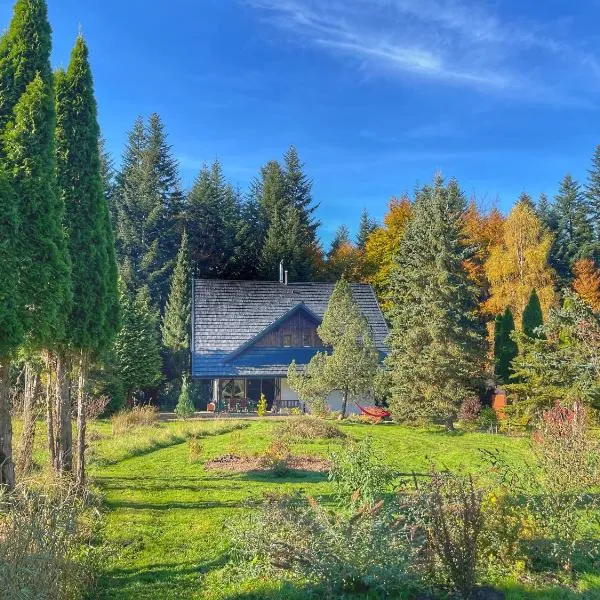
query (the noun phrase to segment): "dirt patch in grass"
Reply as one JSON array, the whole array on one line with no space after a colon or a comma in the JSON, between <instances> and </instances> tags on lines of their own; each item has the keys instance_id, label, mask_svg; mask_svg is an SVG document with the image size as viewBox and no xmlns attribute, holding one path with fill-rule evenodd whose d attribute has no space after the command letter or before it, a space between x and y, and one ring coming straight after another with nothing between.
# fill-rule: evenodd
<instances>
[{"instance_id":1,"label":"dirt patch in grass","mask_svg":"<svg viewBox=\"0 0 600 600\"><path fill-rule=\"evenodd\" d=\"M224 470L241 473L245 472L262 471L268 471L260 457L225 455L206 462L204 467L208 470ZM331 465L329 461L320 457L302 456L294 456L289 458L288 462L289 470L294 471L323 472L329 471Z\"/></svg>"}]
</instances>

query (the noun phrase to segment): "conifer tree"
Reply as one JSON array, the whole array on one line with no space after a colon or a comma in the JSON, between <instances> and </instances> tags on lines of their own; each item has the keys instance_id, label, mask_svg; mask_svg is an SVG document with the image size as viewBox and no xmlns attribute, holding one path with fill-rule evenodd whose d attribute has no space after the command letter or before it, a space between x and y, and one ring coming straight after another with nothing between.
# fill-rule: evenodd
<instances>
[{"instance_id":1,"label":"conifer tree","mask_svg":"<svg viewBox=\"0 0 600 600\"><path fill-rule=\"evenodd\" d=\"M219 162L215 161L210 170L207 166L202 167L187 197L187 211L186 216L189 237L190 259L196 276L204 278L227 278L235 269L236 236L240 218L240 203L232 187L226 182Z\"/></svg>"},{"instance_id":2,"label":"conifer tree","mask_svg":"<svg viewBox=\"0 0 600 600\"><path fill-rule=\"evenodd\" d=\"M286 194L286 184L285 175L280 165L277 161L271 160L261 169L260 178L255 184L255 188L260 200L260 206L265 215L268 227L273 220L285 210L288 205Z\"/></svg>"},{"instance_id":3,"label":"conifer tree","mask_svg":"<svg viewBox=\"0 0 600 600\"><path fill-rule=\"evenodd\" d=\"M99 129L91 70L88 61L88 49L81 34L76 40L67 72L58 72L56 76L56 111L57 117L56 138L58 187L65 204L65 224L72 269L73 304L67 327L67 340L79 370L77 398L78 444L77 481L82 486L85 476L84 456L86 427L86 385L90 361L101 352L110 347L117 332L118 316L116 266L106 198L104 194L101 170Z\"/></svg>"},{"instance_id":4,"label":"conifer tree","mask_svg":"<svg viewBox=\"0 0 600 600\"><path fill-rule=\"evenodd\" d=\"M115 341L114 350L117 362L117 370L126 392L126 397L130 400L134 398L136 393L155 386L159 383L161 376L161 359L157 331L156 314L151 306L148 289L143 287L134 298L130 295L123 284L120 299L121 304L122 326Z\"/></svg>"},{"instance_id":5,"label":"conifer tree","mask_svg":"<svg viewBox=\"0 0 600 600\"><path fill-rule=\"evenodd\" d=\"M356 239L356 245L361 252L365 251L366 246L369 236L376 230L378 226L376 221L370 217L366 209L363 209L360 219L359 228Z\"/></svg>"},{"instance_id":6,"label":"conifer tree","mask_svg":"<svg viewBox=\"0 0 600 600\"><path fill-rule=\"evenodd\" d=\"M573 272L575 278L572 285L574 291L596 312L600 311L600 271L592 260L588 259L584 259L574 263Z\"/></svg>"},{"instance_id":7,"label":"conifer tree","mask_svg":"<svg viewBox=\"0 0 600 600\"><path fill-rule=\"evenodd\" d=\"M15 485L14 463L12 449L12 425L10 405L11 404L10 361L11 355L21 342L23 336L21 299L17 285L19 269L18 240L18 200L4 172L0 169L0 241L0 263L1 267L0 272L0 466L0 488L5 485L10 491Z\"/></svg>"},{"instance_id":8,"label":"conifer tree","mask_svg":"<svg viewBox=\"0 0 600 600\"><path fill-rule=\"evenodd\" d=\"M511 364L518 353L518 346L511 336L515 328L514 320L510 308L507 307L504 314L497 316L495 320L494 343L494 370L498 383L502 384L506 384L510 382L510 376L512 372Z\"/></svg>"},{"instance_id":9,"label":"conifer tree","mask_svg":"<svg viewBox=\"0 0 600 600\"><path fill-rule=\"evenodd\" d=\"M194 415L195 407L190 394L190 385L187 377L184 373L182 377L181 388L177 404L175 408L175 413L180 417L184 419L188 418Z\"/></svg>"},{"instance_id":10,"label":"conifer tree","mask_svg":"<svg viewBox=\"0 0 600 600\"><path fill-rule=\"evenodd\" d=\"M531 338L538 337L540 336L536 330L543 325L543 315L540 301L535 289L533 289L528 302L523 312L522 319L522 330L525 335Z\"/></svg>"},{"instance_id":11,"label":"conifer tree","mask_svg":"<svg viewBox=\"0 0 600 600\"><path fill-rule=\"evenodd\" d=\"M471 282L463 264L466 253L462 231L463 216L466 207L464 197L454 180L446 186L439 175L432 184L421 189L413 206L414 215L401 242L392 273L391 314L392 329L388 341L390 352L386 360L392 379L392 396L388 404L396 418L410 421L442 419L451 429L463 399L473 395L482 380L485 351L485 329L477 318L477 291Z\"/></svg>"},{"instance_id":12,"label":"conifer tree","mask_svg":"<svg viewBox=\"0 0 600 600\"><path fill-rule=\"evenodd\" d=\"M553 207L550 203L545 193L541 193L536 208L536 213L542 224L545 227L550 231L555 232L557 227L556 218Z\"/></svg>"},{"instance_id":13,"label":"conifer tree","mask_svg":"<svg viewBox=\"0 0 600 600\"><path fill-rule=\"evenodd\" d=\"M343 277L348 281L355 281L359 279L359 258L357 248L354 247L350 240L350 234L348 229L344 224L338 228L327 256L326 270L328 278L332 281L336 281Z\"/></svg>"},{"instance_id":14,"label":"conifer tree","mask_svg":"<svg viewBox=\"0 0 600 600\"><path fill-rule=\"evenodd\" d=\"M0 39L0 131L4 129L12 117L13 110L30 83L39 75L45 85L51 85L52 75L49 59L51 48L51 31L47 15L47 6L45 0L17 0L14 6L13 16L8 30Z\"/></svg>"},{"instance_id":15,"label":"conifer tree","mask_svg":"<svg viewBox=\"0 0 600 600\"><path fill-rule=\"evenodd\" d=\"M260 278L260 263L267 230L267 224L265 215L260 206L260 200L256 195L254 187L247 198L240 205L240 217L237 225L234 264L232 274L235 278L245 280L254 280Z\"/></svg>"},{"instance_id":16,"label":"conifer tree","mask_svg":"<svg viewBox=\"0 0 600 600\"><path fill-rule=\"evenodd\" d=\"M585 194L589 204L590 220L594 228L595 238L596 243L600 243L600 144L595 149L592 161L592 165L588 172L588 177L585 189Z\"/></svg>"},{"instance_id":17,"label":"conifer tree","mask_svg":"<svg viewBox=\"0 0 600 600\"><path fill-rule=\"evenodd\" d=\"M180 379L187 365L189 348L190 332L191 298L190 290L191 282L188 255L187 233L184 232L173 273L170 291L166 306L162 324L162 344L168 354L166 369L168 379Z\"/></svg>"},{"instance_id":18,"label":"conifer tree","mask_svg":"<svg viewBox=\"0 0 600 600\"><path fill-rule=\"evenodd\" d=\"M562 181L553 206L553 216L556 232L550 255L550 261L561 280L566 283L570 281L574 263L579 259L588 258L593 254L593 229L588 217L588 205L578 183L574 181L570 175L566 175Z\"/></svg>"}]
</instances>

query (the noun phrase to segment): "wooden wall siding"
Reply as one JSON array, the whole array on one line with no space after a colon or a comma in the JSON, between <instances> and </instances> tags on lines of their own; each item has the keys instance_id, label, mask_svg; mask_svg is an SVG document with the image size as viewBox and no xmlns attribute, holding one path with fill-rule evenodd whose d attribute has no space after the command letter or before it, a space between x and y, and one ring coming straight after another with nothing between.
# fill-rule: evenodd
<instances>
[{"instance_id":1,"label":"wooden wall siding","mask_svg":"<svg viewBox=\"0 0 600 600\"><path fill-rule=\"evenodd\" d=\"M300 312L293 315L276 329L272 331L256 342L255 346L260 347L279 347L283 346L284 335L291 335L292 340L291 347L300 347L304 346L304 334L310 335L310 346L315 347L324 347L316 331L317 327L313 321Z\"/></svg>"}]
</instances>

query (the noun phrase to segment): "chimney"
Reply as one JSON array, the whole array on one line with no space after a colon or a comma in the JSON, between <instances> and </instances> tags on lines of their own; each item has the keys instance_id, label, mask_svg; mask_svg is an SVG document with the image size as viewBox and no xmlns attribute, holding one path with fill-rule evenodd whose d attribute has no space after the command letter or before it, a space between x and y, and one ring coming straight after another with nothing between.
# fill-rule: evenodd
<instances>
[{"instance_id":1,"label":"chimney","mask_svg":"<svg viewBox=\"0 0 600 600\"><path fill-rule=\"evenodd\" d=\"M285 270L284 275L284 285L288 286L288 270Z\"/></svg>"},{"instance_id":2,"label":"chimney","mask_svg":"<svg viewBox=\"0 0 600 600\"><path fill-rule=\"evenodd\" d=\"M284 264L282 259L279 264L279 283L282 284L284 283Z\"/></svg>"}]
</instances>

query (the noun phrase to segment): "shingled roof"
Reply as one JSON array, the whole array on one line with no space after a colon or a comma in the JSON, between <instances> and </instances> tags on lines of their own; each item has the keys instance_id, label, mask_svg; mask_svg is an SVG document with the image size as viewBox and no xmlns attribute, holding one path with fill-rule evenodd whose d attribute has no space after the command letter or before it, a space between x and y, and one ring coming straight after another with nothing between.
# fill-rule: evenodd
<instances>
[{"instance_id":1,"label":"shingled roof","mask_svg":"<svg viewBox=\"0 0 600 600\"><path fill-rule=\"evenodd\" d=\"M289 364L294 358L300 364L308 362L317 349L295 348L250 348L242 352L235 352L300 304L321 320L334 287L332 283L291 283L286 285L269 281L240 281L195 279L193 287L193 320L192 373L194 377L245 376L285 376ZM385 345L388 329L372 289L368 284L351 284L352 294L370 326L376 346L384 354L387 350Z\"/></svg>"}]
</instances>

